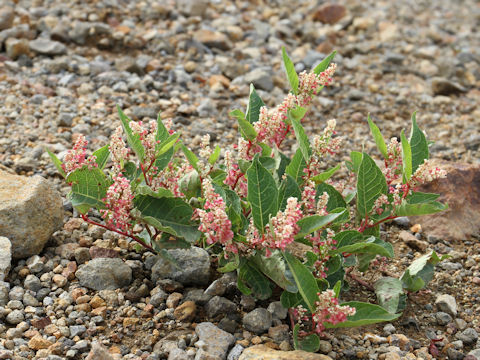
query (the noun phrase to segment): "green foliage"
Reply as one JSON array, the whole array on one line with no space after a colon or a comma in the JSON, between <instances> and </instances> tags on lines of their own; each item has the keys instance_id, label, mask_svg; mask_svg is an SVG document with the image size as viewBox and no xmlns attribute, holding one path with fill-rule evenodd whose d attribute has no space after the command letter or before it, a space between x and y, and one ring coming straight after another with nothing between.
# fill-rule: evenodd
<instances>
[{"instance_id":1,"label":"green foliage","mask_svg":"<svg viewBox=\"0 0 480 360\"><path fill-rule=\"evenodd\" d=\"M367 154L363 152L362 160L358 169L357 184L357 209L358 213L362 218L366 218L372 209L375 201L380 195L387 193L387 184L384 175L373 159Z\"/></svg>"}]
</instances>

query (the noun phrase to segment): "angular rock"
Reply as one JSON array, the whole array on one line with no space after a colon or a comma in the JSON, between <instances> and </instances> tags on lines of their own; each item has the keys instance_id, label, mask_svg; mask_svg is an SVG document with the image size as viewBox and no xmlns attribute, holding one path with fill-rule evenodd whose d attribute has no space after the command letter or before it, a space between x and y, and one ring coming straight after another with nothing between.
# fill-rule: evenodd
<instances>
[{"instance_id":1,"label":"angular rock","mask_svg":"<svg viewBox=\"0 0 480 360\"><path fill-rule=\"evenodd\" d=\"M243 317L243 324L246 329L255 333L261 334L267 331L270 327L272 323L272 314L267 310L263 308L257 308L247 314Z\"/></svg>"},{"instance_id":2,"label":"angular rock","mask_svg":"<svg viewBox=\"0 0 480 360\"><path fill-rule=\"evenodd\" d=\"M228 349L232 346L235 340L234 336L220 329L211 323L209 322L204 322L196 325L195 331L198 336L200 340L206 343L206 349L198 349L195 359L203 359L206 354L212 358L217 359L226 359Z\"/></svg>"},{"instance_id":3,"label":"angular rock","mask_svg":"<svg viewBox=\"0 0 480 360\"><path fill-rule=\"evenodd\" d=\"M467 344L467 345L475 343L478 339L479 338L478 334L476 330L472 328L468 328L463 331L455 335L456 338L463 341L463 343Z\"/></svg>"},{"instance_id":4,"label":"angular rock","mask_svg":"<svg viewBox=\"0 0 480 360\"><path fill-rule=\"evenodd\" d=\"M195 316L196 314L196 306L195 302L191 301L186 301L176 308L174 312L174 316L178 321L187 322L191 322Z\"/></svg>"},{"instance_id":5,"label":"angular rock","mask_svg":"<svg viewBox=\"0 0 480 360\"><path fill-rule=\"evenodd\" d=\"M480 234L480 223L478 220L480 217L480 165L474 165L462 163L454 163L443 161L433 161L432 165L443 169L447 171L447 178L437 180L419 188L418 191L432 193L436 193L441 195L437 201L448 203L449 207L446 211L431 215L411 217L412 223L419 223L425 233L431 236L449 241L463 241L470 238L471 236Z\"/></svg>"},{"instance_id":6,"label":"angular rock","mask_svg":"<svg viewBox=\"0 0 480 360\"><path fill-rule=\"evenodd\" d=\"M11 264L12 255L11 250L11 243L9 239L5 237L1 236L0 237L0 282L3 282L7 276L10 270Z\"/></svg>"},{"instance_id":7,"label":"angular rock","mask_svg":"<svg viewBox=\"0 0 480 360\"><path fill-rule=\"evenodd\" d=\"M8 58L9 57L15 60L16 59L21 55L28 55L30 50L29 47L29 43L27 39L21 39L9 38L5 43L5 47Z\"/></svg>"},{"instance_id":8,"label":"angular rock","mask_svg":"<svg viewBox=\"0 0 480 360\"><path fill-rule=\"evenodd\" d=\"M53 343L50 341L46 339L44 339L41 335L37 335L33 337L32 337L28 343L28 347L31 349L35 350L46 349L52 345Z\"/></svg>"},{"instance_id":9,"label":"angular rock","mask_svg":"<svg viewBox=\"0 0 480 360\"><path fill-rule=\"evenodd\" d=\"M207 315L209 319L215 319L226 314L234 313L237 311L235 303L223 297L216 296L211 299L208 302L205 306L205 310Z\"/></svg>"},{"instance_id":10,"label":"angular rock","mask_svg":"<svg viewBox=\"0 0 480 360\"><path fill-rule=\"evenodd\" d=\"M463 93L467 91L465 88L460 85L445 78L436 77L432 79L431 84L432 91L434 95L447 95Z\"/></svg>"},{"instance_id":11,"label":"angular rock","mask_svg":"<svg viewBox=\"0 0 480 360\"><path fill-rule=\"evenodd\" d=\"M242 345L238 344L236 344L230 351L227 357L227 360L238 360L242 353L244 349L244 348Z\"/></svg>"},{"instance_id":12,"label":"angular rock","mask_svg":"<svg viewBox=\"0 0 480 360\"><path fill-rule=\"evenodd\" d=\"M328 3L324 4L314 13L313 18L314 21L320 21L327 24L334 24L344 17L346 14L346 8L339 4Z\"/></svg>"},{"instance_id":13,"label":"angular rock","mask_svg":"<svg viewBox=\"0 0 480 360\"><path fill-rule=\"evenodd\" d=\"M29 45L31 50L39 54L51 56L60 55L66 54L67 50L66 46L59 42L40 38L35 40L30 41Z\"/></svg>"},{"instance_id":14,"label":"angular rock","mask_svg":"<svg viewBox=\"0 0 480 360\"><path fill-rule=\"evenodd\" d=\"M450 316L456 317L457 313L457 306L455 298L451 295L447 294L444 294L437 296L435 303L435 304L439 310L446 313L452 315Z\"/></svg>"},{"instance_id":15,"label":"angular rock","mask_svg":"<svg viewBox=\"0 0 480 360\"><path fill-rule=\"evenodd\" d=\"M210 258L208 253L206 250L196 247L192 247L188 249L176 249L168 250L169 255L175 259L177 264L176 265L169 261L162 258L159 259L152 268L152 280L155 282L160 279L168 278L179 282L185 285L205 285L209 282L210 268Z\"/></svg>"},{"instance_id":16,"label":"angular rock","mask_svg":"<svg viewBox=\"0 0 480 360\"><path fill-rule=\"evenodd\" d=\"M110 354L106 348L99 343L97 342L92 342L92 347L86 358L86 360L114 360L114 359Z\"/></svg>"},{"instance_id":17,"label":"angular rock","mask_svg":"<svg viewBox=\"0 0 480 360\"><path fill-rule=\"evenodd\" d=\"M81 285L95 290L112 290L128 286L132 280L132 269L119 258L97 258L90 261L86 264L80 266L76 273L76 276L79 280Z\"/></svg>"},{"instance_id":18,"label":"angular rock","mask_svg":"<svg viewBox=\"0 0 480 360\"><path fill-rule=\"evenodd\" d=\"M63 210L62 199L60 195L47 180L39 176L29 178L20 176L12 175L0 170L0 236L5 236L10 240L12 247L12 259L26 258L39 253L54 232L63 226Z\"/></svg>"},{"instance_id":19,"label":"angular rock","mask_svg":"<svg viewBox=\"0 0 480 360\"><path fill-rule=\"evenodd\" d=\"M269 72L260 68L257 68L245 74L244 82L248 84L252 83L256 88L264 90L269 91L273 90L274 86L272 79L272 74Z\"/></svg>"},{"instance_id":20,"label":"angular rock","mask_svg":"<svg viewBox=\"0 0 480 360\"><path fill-rule=\"evenodd\" d=\"M299 350L293 351L278 351L270 348L264 345L257 345L252 347L245 349L239 359L240 360L306 360L332 360L332 358L328 356L320 354L312 353Z\"/></svg>"},{"instance_id":21,"label":"angular rock","mask_svg":"<svg viewBox=\"0 0 480 360\"><path fill-rule=\"evenodd\" d=\"M201 29L194 33L194 39L209 47L213 48L217 48L221 50L228 50L232 47L227 37L225 34L218 32L213 32L215 31Z\"/></svg>"},{"instance_id":22,"label":"angular rock","mask_svg":"<svg viewBox=\"0 0 480 360\"><path fill-rule=\"evenodd\" d=\"M425 252L428 246L428 242L417 239L414 235L407 231L403 230L402 230L399 235L399 239L411 248L415 250L417 250L421 252Z\"/></svg>"}]
</instances>

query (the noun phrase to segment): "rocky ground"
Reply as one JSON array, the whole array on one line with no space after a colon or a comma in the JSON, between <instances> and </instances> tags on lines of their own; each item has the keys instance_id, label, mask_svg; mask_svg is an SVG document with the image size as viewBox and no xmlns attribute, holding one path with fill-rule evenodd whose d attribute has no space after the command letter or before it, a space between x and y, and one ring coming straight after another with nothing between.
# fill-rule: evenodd
<instances>
[{"instance_id":1,"label":"rocky ground","mask_svg":"<svg viewBox=\"0 0 480 360\"><path fill-rule=\"evenodd\" d=\"M282 99L288 89L281 64L280 47L285 45L298 71L311 68L333 49L338 50L335 81L314 104L305 128L311 133L320 131L328 118L337 118L339 134L345 137L340 159L363 147L375 154L365 118L369 112L386 137L398 136L415 110L419 124L434 141L433 156L449 162L450 176L441 188L452 210L430 221L423 219L402 219L382 229L384 238L393 243L399 257L388 264L390 271L400 274L412 260L430 249L453 256L439 266L428 292L412 295L403 317L393 323L331 332L313 359L480 359L480 255L479 251L480 181L479 170L480 120L480 5L474 0L339 1L339 6L325 6L322 1L200 1L48 0L0 1L0 156L2 201L15 201L13 194L28 193L32 202L12 217L27 216L16 228L25 230L26 243L12 243L0 237L0 359L189 359L308 359L305 354L279 352L293 349L285 312L277 301L259 302L238 292L233 274L215 275L207 251L197 248L172 252L184 266L176 273L150 252L137 253L128 242L76 218L65 196L68 191L44 150L46 146L62 158L77 133L86 134L93 150L106 143L118 120L114 107L118 103L134 120L156 118L159 111L182 131L184 141L196 148L202 134L211 133L213 141L227 147L237 141L236 124L227 114L233 108L245 108L250 81L254 83L265 102L272 107ZM45 198L50 207L41 220L28 218L28 209ZM374 294L353 282L348 298L375 301ZM32 184L8 177L7 172L25 176L41 175L50 182ZM42 251L38 250L42 227L63 227L52 235ZM55 188L62 193L64 214L56 214L63 205L55 200ZM363 278L369 282L374 274L366 273ZM429 348L433 338L438 352ZM11 251L14 257L7 273Z\"/></svg>"}]
</instances>

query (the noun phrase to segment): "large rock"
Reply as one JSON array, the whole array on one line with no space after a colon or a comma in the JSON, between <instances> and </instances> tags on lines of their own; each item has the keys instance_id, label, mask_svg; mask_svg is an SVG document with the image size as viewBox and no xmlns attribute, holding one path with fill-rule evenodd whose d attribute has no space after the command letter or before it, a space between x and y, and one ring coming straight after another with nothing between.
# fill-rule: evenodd
<instances>
[{"instance_id":1,"label":"large rock","mask_svg":"<svg viewBox=\"0 0 480 360\"><path fill-rule=\"evenodd\" d=\"M480 165L435 161L434 165L447 171L447 177L422 186L418 191L441 194L438 200L449 205L448 210L435 214L410 218L413 223L420 223L424 232L428 235L432 235L438 238L453 241L461 241L480 234L480 191Z\"/></svg>"},{"instance_id":2,"label":"large rock","mask_svg":"<svg viewBox=\"0 0 480 360\"><path fill-rule=\"evenodd\" d=\"M90 261L86 264L80 266L76 273L76 277L78 278L81 285L98 291L101 290L114 290L128 286L132 280L132 269L119 258L97 258Z\"/></svg>"},{"instance_id":3,"label":"large rock","mask_svg":"<svg viewBox=\"0 0 480 360\"><path fill-rule=\"evenodd\" d=\"M192 247L187 249L176 249L168 250L169 255L176 261L176 264L168 260L161 258L156 262L152 269L152 280L155 282L160 279L168 278L179 282L185 285L205 285L209 282L210 266L210 258L208 252L201 248L196 247Z\"/></svg>"},{"instance_id":4,"label":"large rock","mask_svg":"<svg viewBox=\"0 0 480 360\"><path fill-rule=\"evenodd\" d=\"M332 360L332 358L328 356L320 354L312 353L307 352L299 350L293 351L278 351L270 348L264 345L257 345L252 347L245 349L239 359L240 360Z\"/></svg>"},{"instance_id":5,"label":"large rock","mask_svg":"<svg viewBox=\"0 0 480 360\"><path fill-rule=\"evenodd\" d=\"M39 39L34 40L29 43L30 49L35 52L42 55L48 55L52 56L65 54L68 51L65 45L57 41L51 41L53 40L39 38Z\"/></svg>"},{"instance_id":6,"label":"large rock","mask_svg":"<svg viewBox=\"0 0 480 360\"><path fill-rule=\"evenodd\" d=\"M234 336L220 329L211 323L209 322L204 322L196 325L195 331L199 338L206 343L206 348L198 350L195 358L196 360L205 359L226 359L227 354L228 350L233 344L235 340Z\"/></svg>"},{"instance_id":7,"label":"large rock","mask_svg":"<svg viewBox=\"0 0 480 360\"><path fill-rule=\"evenodd\" d=\"M0 281L4 281L8 274L11 266L11 260L12 256L11 251L11 243L8 238L0 236Z\"/></svg>"},{"instance_id":8,"label":"large rock","mask_svg":"<svg viewBox=\"0 0 480 360\"><path fill-rule=\"evenodd\" d=\"M54 232L62 227L63 221L63 208L61 195L57 192L49 182L40 176L28 177L19 176L0 171L0 235L8 238L12 245L12 255L13 259L26 258L39 253Z\"/></svg>"}]
</instances>

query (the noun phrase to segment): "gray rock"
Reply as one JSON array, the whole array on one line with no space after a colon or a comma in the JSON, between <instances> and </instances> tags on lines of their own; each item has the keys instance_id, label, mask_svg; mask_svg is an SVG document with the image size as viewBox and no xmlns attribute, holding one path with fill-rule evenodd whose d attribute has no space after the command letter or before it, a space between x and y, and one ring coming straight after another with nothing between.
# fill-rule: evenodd
<instances>
[{"instance_id":1,"label":"gray rock","mask_svg":"<svg viewBox=\"0 0 480 360\"><path fill-rule=\"evenodd\" d=\"M470 356L474 357L478 360L480 360L480 349L475 349L471 351L467 354Z\"/></svg>"},{"instance_id":2,"label":"gray rock","mask_svg":"<svg viewBox=\"0 0 480 360\"><path fill-rule=\"evenodd\" d=\"M9 283L3 282L5 281L0 281L0 306L5 306L9 300L9 293L10 287Z\"/></svg>"},{"instance_id":3,"label":"gray rock","mask_svg":"<svg viewBox=\"0 0 480 360\"><path fill-rule=\"evenodd\" d=\"M271 313L267 310L263 308L257 308L247 314L243 318L243 324L246 329L257 334L261 334L267 331L270 327L272 323L272 317Z\"/></svg>"},{"instance_id":4,"label":"gray rock","mask_svg":"<svg viewBox=\"0 0 480 360\"><path fill-rule=\"evenodd\" d=\"M30 178L13 175L0 171L0 236L5 236L11 241L13 259L26 258L39 253L54 232L63 225L63 212L62 199L60 195L47 180L39 176L35 176Z\"/></svg>"},{"instance_id":5,"label":"gray rock","mask_svg":"<svg viewBox=\"0 0 480 360\"><path fill-rule=\"evenodd\" d=\"M183 350L177 347L171 350L168 357L168 360L190 360L190 359L187 353Z\"/></svg>"},{"instance_id":6,"label":"gray rock","mask_svg":"<svg viewBox=\"0 0 480 360\"><path fill-rule=\"evenodd\" d=\"M188 0L177 0L176 5L179 11L184 15L188 17L194 16L198 16L202 17L205 13L208 7L208 1L206 0L198 0L194 1Z\"/></svg>"},{"instance_id":7,"label":"gray rock","mask_svg":"<svg viewBox=\"0 0 480 360\"><path fill-rule=\"evenodd\" d=\"M458 339L461 340L466 344L469 345L475 343L478 339L478 334L476 330L472 328L468 328L461 332L462 333L458 333L454 336Z\"/></svg>"},{"instance_id":8,"label":"gray rock","mask_svg":"<svg viewBox=\"0 0 480 360\"><path fill-rule=\"evenodd\" d=\"M185 285L205 285L209 282L210 268L210 258L208 253L206 250L196 247L192 247L187 249L176 249L168 250L169 256L173 257L177 263L176 265L169 261L161 258L156 262L152 269L152 280L155 282L160 279L168 278L179 282Z\"/></svg>"},{"instance_id":9,"label":"gray rock","mask_svg":"<svg viewBox=\"0 0 480 360\"><path fill-rule=\"evenodd\" d=\"M447 349L447 355L449 360L460 360L464 359L465 355L460 351L457 350L452 347L451 347Z\"/></svg>"},{"instance_id":10,"label":"gray rock","mask_svg":"<svg viewBox=\"0 0 480 360\"><path fill-rule=\"evenodd\" d=\"M200 340L206 343L206 349L200 349L198 350L195 358L196 360L203 359L206 352L210 356L215 359L226 359L228 349L232 346L235 340L234 336L220 329L211 323L209 322L204 322L197 325L195 332L198 336Z\"/></svg>"},{"instance_id":11,"label":"gray rock","mask_svg":"<svg viewBox=\"0 0 480 360\"><path fill-rule=\"evenodd\" d=\"M12 288L9 293L9 299L12 300L22 300L24 295L25 291L21 286L16 286ZM28 276L27 277L28 279Z\"/></svg>"},{"instance_id":12,"label":"gray rock","mask_svg":"<svg viewBox=\"0 0 480 360\"><path fill-rule=\"evenodd\" d=\"M160 304L165 303L165 302L168 296L168 294L161 289L158 289L151 297L149 303L157 308Z\"/></svg>"},{"instance_id":13,"label":"gray rock","mask_svg":"<svg viewBox=\"0 0 480 360\"><path fill-rule=\"evenodd\" d=\"M205 306L205 310L208 318L211 319L215 319L226 314L233 313L237 311L235 303L223 297L217 296L211 298Z\"/></svg>"},{"instance_id":14,"label":"gray rock","mask_svg":"<svg viewBox=\"0 0 480 360\"><path fill-rule=\"evenodd\" d=\"M96 290L112 290L128 286L132 280L132 269L119 258L95 258L86 264L80 266L76 273L76 277L78 278L81 285Z\"/></svg>"},{"instance_id":15,"label":"gray rock","mask_svg":"<svg viewBox=\"0 0 480 360\"><path fill-rule=\"evenodd\" d=\"M410 225L410 221L408 217L398 217L393 220L393 224L394 223L398 226L405 228L408 228Z\"/></svg>"},{"instance_id":16,"label":"gray rock","mask_svg":"<svg viewBox=\"0 0 480 360\"><path fill-rule=\"evenodd\" d=\"M39 255L34 255L27 259L26 264L30 272L34 273L38 273L42 271L44 269L45 265L42 261Z\"/></svg>"},{"instance_id":17,"label":"gray rock","mask_svg":"<svg viewBox=\"0 0 480 360\"><path fill-rule=\"evenodd\" d=\"M431 80L431 85L432 91L434 95L447 95L463 93L467 91L465 88L460 85L445 78L436 77Z\"/></svg>"},{"instance_id":18,"label":"gray rock","mask_svg":"<svg viewBox=\"0 0 480 360\"><path fill-rule=\"evenodd\" d=\"M70 113L60 113L57 120L59 126L62 126L71 127L73 122L74 114Z\"/></svg>"},{"instance_id":19,"label":"gray rock","mask_svg":"<svg viewBox=\"0 0 480 360\"><path fill-rule=\"evenodd\" d=\"M259 68L257 68L244 75L244 82L248 83L248 84L252 83L256 88L264 90L269 91L273 90L274 86L272 79L272 75L269 71Z\"/></svg>"},{"instance_id":20,"label":"gray rock","mask_svg":"<svg viewBox=\"0 0 480 360\"><path fill-rule=\"evenodd\" d=\"M443 295L439 295L436 299L435 304L439 310L446 313L452 315L450 316L456 317L457 313L457 306L455 298L453 296L446 294L441 294Z\"/></svg>"},{"instance_id":21,"label":"gray rock","mask_svg":"<svg viewBox=\"0 0 480 360\"><path fill-rule=\"evenodd\" d=\"M87 330L85 326L83 325L75 325L69 327L70 333L70 337L72 338L78 335L80 335L84 333Z\"/></svg>"},{"instance_id":22,"label":"gray rock","mask_svg":"<svg viewBox=\"0 0 480 360\"><path fill-rule=\"evenodd\" d=\"M74 250L74 256L77 263L78 264L83 264L91 259L91 256L88 248L82 247L80 247Z\"/></svg>"},{"instance_id":23,"label":"gray rock","mask_svg":"<svg viewBox=\"0 0 480 360\"><path fill-rule=\"evenodd\" d=\"M191 290L187 290L184 294L183 302L188 301L193 301L198 305L203 306L208 303L208 302L212 297L212 295L205 294L204 290L202 289L189 289Z\"/></svg>"},{"instance_id":24,"label":"gray rock","mask_svg":"<svg viewBox=\"0 0 480 360\"><path fill-rule=\"evenodd\" d=\"M86 340L83 340L79 341L74 345L72 347L73 350L76 350L80 352L84 352L88 351L89 347L89 342Z\"/></svg>"},{"instance_id":25,"label":"gray rock","mask_svg":"<svg viewBox=\"0 0 480 360\"><path fill-rule=\"evenodd\" d=\"M10 28L13 24L14 19L15 15L13 8L9 7L4 7L0 8L0 31L3 30Z\"/></svg>"},{"instance_id":26,"label":"gray rock","mask_svg":"<svg viewBox=\"0 0 480 360\"><path fill-rule=\"evenodd\" d=\"M217 295L220 296L224 294L226 290L228 285L232 283L236 283L236 274L232 272L233 273L227 273L225 274L220 278L216 280L205 290L205 294L213 296Z\"/></svg>"},{"instance_id":27,"label":"gray rock","mask_svg":"<svg viewBox=\"0 0 480 360\"><path fill-rule=\"evenodd\" d=\"M238 360L240 357L244 349L244 348L242 345L238 344L236 344L230 351L227 357L227 360Z\"/></svg>"},{"instance_id":28,"label":"gray rock","mask_svg":"<svg viewBox=\"0 0 480 360\"><path fill-rule=\"evenodd\" d=\"M31 50L39 54L53 56L66 54L67 50L66 46L58 41L54 41L47 39L40 38L35 40L30 41L29 45Z\"/></svg>"},{"instance_id":29,"label":"gray rock","mask_svg":"<svg viewBox=\"0 0 480 360\"><path fill-rule=\"evenodd\" d=\"M32 295L28 292L26 292L23 296L23 297L22 301L25 306L33 306L35 307L40 305L39 301Z\"/></svg>"},{"instance_id":30,"label":"gray rock","mask_svg":"<svg viewBox=\"0 0 480 360\"><path fill-rule=\"evenodd\" d=\"M452 321L452 317L448 314L444 312L438 312L434 315L436 316L437 323L442 326L446 325Z\"/></svg>"},{"instance_id":31,"label":"gray rock","mask_svg":"<svg viewBox=\"0 0 480 360\"><path fill-rule=\"evenodd\" d=\"M32 274L28 274L24 282L24 286L25 288L34 292L36 292L42 288L42 285L40 279L36 276ZM23 298L23 293L22 296Z\"/></svg>"},{"instance_id":32,"label":"gray rock","mask_svg":"<svg viewBox=\"0 0 480 360\"><path fill-rule=\"evenodd\" d=\"M288 313L288 309L284 308L281 303L280 301L278 301L270 303L267 309L272 315L273 318L276 318L282 320L286 319Z\"/></svg>"},{"instance_id":33,"label":"gray rock","mask_svg":"<svg viewBox=\"0 0 480 360\"><path fill-rule=\"evenodd\" d=\"M321 340L320 339L319 347L319 351L323 354L328 354L331 350L332 352L332 346L330 342L329 341Z\"/></svg>"},{"instance_id":34,"label":"gray rock","mask_svg":"<svg viewBox=\"0 0 480 360\"><path fill-rule=\"evenodd\" d=\"M5 237L1 236L0 237L0 255L1 253L0 260L0 282L3 282L6 278L10 270L11 266L12 253L11 252L11 243L9 239ZM0 301L0 306L1 304L1 299Z\"/></svg>"},{"instance_id":35,"label":"gray rock","mask_svg":"<svg viewBox=\"0 0 480 360\"><path fill-rule=\"evenodd\" d=\"M16 325L20 323L25 319L24 314L22 311L17 309L18 310L14 310L7 315L6 318L7 323L11 324L12 325Z\"/></svg>"}]
</instances>

